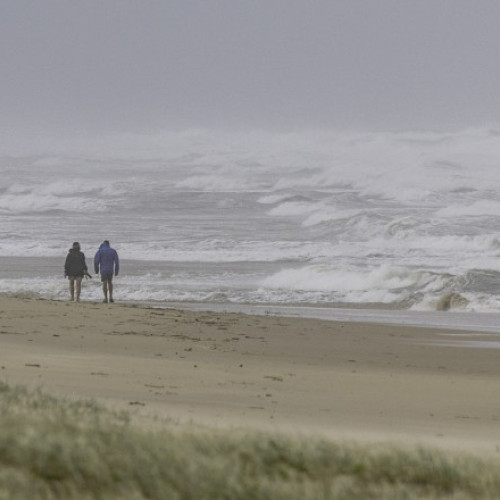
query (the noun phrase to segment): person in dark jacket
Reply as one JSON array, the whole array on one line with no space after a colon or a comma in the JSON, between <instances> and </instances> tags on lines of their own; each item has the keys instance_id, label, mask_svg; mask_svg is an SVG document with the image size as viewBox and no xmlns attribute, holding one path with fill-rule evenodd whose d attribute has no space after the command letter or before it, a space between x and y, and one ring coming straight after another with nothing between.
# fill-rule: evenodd
<instances>
[{"instance_id":1,"label":"person in dark jacket","mask_svg":"<svg viewBox=\"0 0 500 500\"><path fill-rule=\"evenodd\" d=\"M75 282L76 284L76 301L80 301L81 287L82 280L85 274L89 276L84 253L81 251L79 242L74 242L71 249L69 251L65 261L65 277L68 277L69 281L69 288L71 300L75 301Z\"/></svg>"},{"instance_id":2,"label":"person in dark jacket","mask_svg":"<svg viewBox=\"0 0 500 500\"><path fill-rule=\"evenodd\" d=\"M113 295L113 275L118 277L119 271L119 259L116 250L110 247L109 241L105 240L100 246L94 257L94 270L97 275L100 271L104 298L103 302L108 303L108 290L109 292L109 302L114 302Z\"/></svg>"}]
</instances>

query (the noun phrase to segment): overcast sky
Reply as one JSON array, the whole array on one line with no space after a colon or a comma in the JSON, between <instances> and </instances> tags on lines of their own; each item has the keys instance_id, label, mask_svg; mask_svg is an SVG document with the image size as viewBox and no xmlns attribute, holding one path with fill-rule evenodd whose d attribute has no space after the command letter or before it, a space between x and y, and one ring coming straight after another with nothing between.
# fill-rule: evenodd
<instances>
[{"instance_id":1,"label":"overcast sky","mask_svg":"<svg viewBox=\"0 0 500 500\"><path fill-rule=\"evenodd\" d=\"M308 128L377 130L446 129L488 125L500 121L500 0L27 0L0 0L0 131L25 130L107 132L113 131L150 132L162 129L208 128L229 129L268 129L286 131Z\"/></svg>"}]
</instances>

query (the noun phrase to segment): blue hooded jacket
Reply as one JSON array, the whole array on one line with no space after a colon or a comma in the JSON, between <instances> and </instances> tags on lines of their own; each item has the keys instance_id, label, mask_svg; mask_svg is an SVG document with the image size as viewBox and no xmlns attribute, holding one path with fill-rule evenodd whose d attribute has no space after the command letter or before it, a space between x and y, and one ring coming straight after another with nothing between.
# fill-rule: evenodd
<instances>
[{"instance_id":1,"label":"blue hooded jacket","mask_svg":"<svg viewBox=\"0 0 500 500\"><path fill-rule=\"evenodd\" d=\"M96 274L99 273L99 268L101 274L106 273L113 273L116 277L119 273L119 260L117 252L112 248L110 247L109 243L105 242L100 245L99 249L96 253L94 259L94 269Z\"/></svg>"}]
</instances>

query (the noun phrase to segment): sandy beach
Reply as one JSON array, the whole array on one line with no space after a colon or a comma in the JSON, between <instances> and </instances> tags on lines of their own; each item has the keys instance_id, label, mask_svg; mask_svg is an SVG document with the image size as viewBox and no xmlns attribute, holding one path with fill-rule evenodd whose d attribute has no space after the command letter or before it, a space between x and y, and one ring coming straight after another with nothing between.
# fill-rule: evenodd
<instances>
[{"instance_id":1,"label":"sandy beach","mask_svg":"<svg viewBox=\"0 0 500 500\"><path fill-rule=\"evenodd\" d=\"M2 296L0 300L0 378L8 384L42 388L49 393L70 398L93 398L111 407L132 412L141 423L155 425L165 422L190 423L220 427L251 428L323 435L338 439L416 443L495 454L500 453L500 367L497 334L378 324L337 322L312 319L161 309L129 304L35 300Z\"/></svg>"}]
</instances>

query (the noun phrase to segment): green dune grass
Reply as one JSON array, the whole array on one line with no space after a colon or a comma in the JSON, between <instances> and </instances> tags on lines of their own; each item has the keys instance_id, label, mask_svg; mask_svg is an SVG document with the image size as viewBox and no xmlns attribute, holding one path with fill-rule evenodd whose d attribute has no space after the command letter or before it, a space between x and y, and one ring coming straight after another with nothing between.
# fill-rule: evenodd
<instances>
[{"instance_id":1,"label":"green dune grass","mask_svg":"<svg viewBox=\"0 0 500 500\"><path fill-rule=\"evenodd\" d=\"M166 424L163 430L144 431L124 413L114 413L90 401L70 401L53 397L40 391L33 391L0 383L0 499L270 499L432 499L439 498L462 499L500 499L500 461L421 448L411 450L390 446L351 444L265 433L236 431L218 431Z\"/></svg>"}]
</instances>

